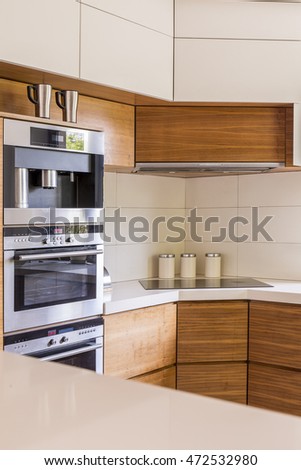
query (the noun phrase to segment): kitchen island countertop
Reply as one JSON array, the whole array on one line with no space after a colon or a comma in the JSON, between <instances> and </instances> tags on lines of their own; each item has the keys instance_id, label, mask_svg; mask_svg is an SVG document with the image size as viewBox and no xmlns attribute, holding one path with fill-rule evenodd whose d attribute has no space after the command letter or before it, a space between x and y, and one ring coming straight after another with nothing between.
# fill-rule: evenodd
<instances>
[{"instance_id":1,"label":"kitchen island countertop","mask_svg":"<svg viewBox=\"0 0 301 470\"><path fill-rule=\"evenodd\" d=\"M293 281L266 279L259 279L273 286L272 287L238 288L231 288L191 289L149 290L145 290L138 281L128 281L113 283L111 291L105 294L104 307L104 313L108 314L167 303L181 301L216 300L256 300L280 302L301 304L301 281Z\"/></svg>"},{"instance_id":2,"label":"kitchen island countertop","mask_svg":"<svg viewBox=\"0 0 301 470\"><path fill-rule=\"evenodd\" d=\"M220 400L154 386L98 375L90 371L60 364L40 362L36 359L0 351L0 398L1 418L0 449L68 449L91 450L108 449L246 449L301 449L301 418L245 406Z\"/></svg>"}]
</instances>

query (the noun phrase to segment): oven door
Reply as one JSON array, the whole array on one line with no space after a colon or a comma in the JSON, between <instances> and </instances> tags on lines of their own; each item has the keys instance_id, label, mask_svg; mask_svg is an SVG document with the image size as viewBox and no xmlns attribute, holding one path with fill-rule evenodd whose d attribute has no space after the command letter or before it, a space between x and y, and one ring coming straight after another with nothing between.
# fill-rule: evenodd
<instances>
[{"instance_id":1,"label":"oven door","mask_svg":"<svg viewBox=\"0 0 301 470\"><path fill-rule=\"evenodd\" d=\"M90 245L70 248L56 248L9 251L5 251L4 284L4 332L14 331L59 322L101 314L103 301L103 245Z\"/></svg>"},{"instance_id":2,"label":"oven door","mask_svg":"<svg viewBox=\"0 0 301 470\"><path fill-rule=\"evenodd\" d=\"M50 361L83 368L94 371L99 374L103 374L103 337L90 341L87 343L63 349L61 351L54 353L47 351L37 353L32 357L36 357L43 361Z\"/></svg>"}]
</instances>

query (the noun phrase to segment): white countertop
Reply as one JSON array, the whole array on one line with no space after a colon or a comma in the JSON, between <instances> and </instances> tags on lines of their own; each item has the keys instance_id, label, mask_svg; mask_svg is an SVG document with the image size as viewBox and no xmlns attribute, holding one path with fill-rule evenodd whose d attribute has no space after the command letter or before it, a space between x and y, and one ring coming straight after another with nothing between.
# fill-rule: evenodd
<instances>
[{"instance_id":1,"label":"white countertop","mask_svg":"<svg viewBox=\"0 0 301 470\"><path fill-rule=\"evenodd\" d=\"M1 449L77 449L81 450L102 449L188 449L301 449L301 418L254 408L215 399L135 382L97 375L93 372L65 365L41 362L36 359L0 351L0 407L1 411L0 444Z\"/></svg>"},{"instance_id":2,"label":"white countertop","mask_svg":"<svg viewBox=\"0 0 301 470\"><path fill-rule=\"evenodd\" d=\"M224 288L198 289L186 289L178 290L174 289L166 290L145 290L138 281L132 281L113 283L111 291L105 294L104 313L108 314L156 305L164 303L181 301L210 300L233 300L242 299L280 302L301 304L301 281L292 281L265 279L258 279L273 286L274 287L238 288L228 289Z\"/></svg>"}]
</instances>

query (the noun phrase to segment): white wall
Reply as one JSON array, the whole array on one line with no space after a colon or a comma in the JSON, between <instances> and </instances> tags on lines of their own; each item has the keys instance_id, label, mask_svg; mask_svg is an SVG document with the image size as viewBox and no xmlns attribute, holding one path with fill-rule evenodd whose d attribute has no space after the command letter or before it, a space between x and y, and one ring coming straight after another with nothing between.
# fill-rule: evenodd
<instances>
[{"instance_id":1,"label":"white wall","mask_svg":"<svg viewBox=\"0 0 301 470\"><path fill-rule=\"evenodd\" d=\"M288 173L192 178L185 179L165 177L109 173L105 173L105 204L107 217L112 217L115 211L120 207L120 215L126 217L127 221L121 223L121 236L126 237L125 241L117 240L113 221L108 220L106 224L106 235L112 239L106 242L105 251L105 263L112 277L113 282L158 276L158 254L165 252L175 253L177 258L177 272L179 272L179 259L182 252L195 252L197 256L197 271L201 276L204 272L204 256L206 252L213 251L222 253L222 275L245 276L294 280L301 280L301 172ZM165 217L166 221L174 216L182 218L183 223L177 225L183 229L186 221L186 241L174 242L166 242L166 236L178 238L178 233L173 232L167 228L166 223L160 223L159 237L158 241L153 241L151 227L148 231L137 222L136 227L141 227L142 232L136 232L137 237L146 235L147 240L137 243L129 235L130 220L137 216L142 217L151 225L156 217ZM192 225L188 219L192 209L196 209L196 234L202 241L192 240ZM256 226L266 219L263 225L267 235L259 231L256 241ZM234 239L245 235L246 241L241 242ZM214 241L221 235L224 241ZM269 236L273 241L267 241L264 236Z\"/></svg>"},{"instance_id":2,"label":"white wall","mask_svg":"<svg viewBox=\"0 0 301 470\"><path fill-rule=\"evenodd\" d=\"M158 276L158 254L166 252L176 254L177 260L177 270L179 270L179 256L184 250L185 242L166 242L166 236L178 237L178 234L172 233L163 222L159 224L158 241L153 241L153 236L151 228L153 221L158 217L169 219L174 216L185 218L185 180L178 178L159 177L128 174L105 173L105 187L104 196L106 212L106 235L112 239L106 242L105 251L105 265L109 271L113 282ZM138 237L148 237L145 241L139 243L134 241L129 235L130 220L138 216L149 222L150 229L134 235ZM126 217L126 222L120 222L120 234L116 233L119 224L107 218L113 217L115 212L120 207L120 217ZM138 221L135 226L145 229ZM123 242L119 235L127 239ZM184 222L181 227L184 229Z\"/></svg>"},{"instance_id":3,"label":"white wall","mask_svg":"<svg viewBox=\"0 0 301 470\"><path fill-rule=\"evenodd\" d=\"M204 244L186 241L186 249L198 253L198 272L203 273L203 257L205 252L211 250L222 252L222 273L226 275L233 275L294 280L301 280L301 172L289 173L262 174L254 175L226 176L211 178L200 178L190 181L186 180L186 208L197 207L199 213L205 217L216 216L220 218L220 224L215 223L215 233L203 233L205 240ZM243 242L231 241L228 236L225 241L218 243L210 243L206 240L218 233L221 227L228 227L227 232L229 236L229 221L236 215L243 217L242 222L236 224L237 230L235 236L246 235L247 239ZM273 241L266 241L266 234L259 233L256 238L256 217L259 223L263 221L263 227Z\"/></svg>"}]
</instances>

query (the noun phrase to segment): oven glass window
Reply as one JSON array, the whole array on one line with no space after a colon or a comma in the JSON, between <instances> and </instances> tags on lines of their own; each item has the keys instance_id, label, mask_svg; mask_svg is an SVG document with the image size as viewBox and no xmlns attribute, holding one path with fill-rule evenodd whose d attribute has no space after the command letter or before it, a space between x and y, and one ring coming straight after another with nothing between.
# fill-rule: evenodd
<instances>
[{"instance_id":1,"label":"oven glass window","mask_svg":"<svg viewBox=\"0 0 301 470\"><path fill-rule=\"evenodd\" d=\"M15 311L18 311L72 302L83 301L96 298L96 255L83 255L81 256L69 256L47 259L37 259L29 261L14 261L15 301Z\"/></svg>"},{"instance_id":2,"label":"oven glass window","mask_svg":"<svg viewBox=\"0 0 301 470\"><path fill-rule=\"evenodd\" d=\"M95 371L96 369L96 355L95 351L89 351L91 352L87 352L78 354L75 353L73 356L67 357L69 358L58 359L52 362L57 362L63 364L74 366L78 367Z\"/></svg>"}]
</instances>

